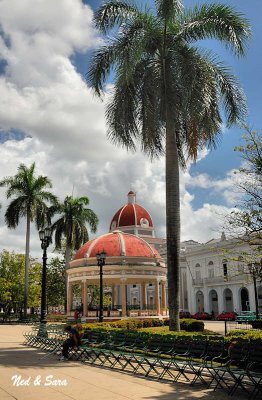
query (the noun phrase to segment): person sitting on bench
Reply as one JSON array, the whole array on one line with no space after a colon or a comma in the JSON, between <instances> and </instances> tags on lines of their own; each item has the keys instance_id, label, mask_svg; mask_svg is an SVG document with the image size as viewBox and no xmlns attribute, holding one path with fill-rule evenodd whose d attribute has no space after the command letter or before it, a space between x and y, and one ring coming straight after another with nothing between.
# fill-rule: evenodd
<instances>
[{"instance_id":1,"label":"person sitting on bench","mask_svg":"<svg viewBox=\"0 0 262 400\"><path fill-rule=\"evenodd\" d=\"M69 352L69 348L72 347L79 346L81 343L81 341L79 333L76 328L71 327L71 325L66 325L64 329L64 330L67 334L68 332L69 338L67 339L63 342L62 351L62 356L60 359L61 361L68 360Z\"/></svg>"}]
</instances>

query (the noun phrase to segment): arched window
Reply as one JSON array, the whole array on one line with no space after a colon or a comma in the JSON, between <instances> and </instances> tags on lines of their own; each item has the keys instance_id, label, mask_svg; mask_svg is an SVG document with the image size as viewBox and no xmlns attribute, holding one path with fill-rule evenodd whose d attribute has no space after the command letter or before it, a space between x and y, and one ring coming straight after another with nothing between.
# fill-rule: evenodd
<instances>
[{"instance_id":1,"label":"arched window","mask_svg":"<svg viewBox=\"0 0 262 400\"><path fill-rule=\"evenodd\" d=\"M198 262L195 266L195 268L199 268L200 266L200 264Z\"/></svg>"},{"instance_id":2,"label":"arched window","mask_svg":"<svg viewBox=\"0 0 262 400\"><path fill-rule=\"evenodd\" d=\"M213 266L214 265L213 261L209 261L208 264L208 266Z\"/></svg>"}]
</instances>

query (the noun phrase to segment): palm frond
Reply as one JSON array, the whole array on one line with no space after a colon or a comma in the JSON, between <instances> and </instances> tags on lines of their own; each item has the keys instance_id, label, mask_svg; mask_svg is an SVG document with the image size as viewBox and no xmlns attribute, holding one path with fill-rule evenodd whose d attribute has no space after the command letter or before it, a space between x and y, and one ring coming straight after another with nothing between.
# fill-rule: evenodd
<instances>
[{"instance_id":1,"label":"palm frond","mask_svg":"<svg viewBox=\"0 0 262 400\"><path fill-rule=\"evenodd\" d=\"M110 30L116 26L120 26L126 21L131 19L129 18L135 17L139 14L139 10L135 3L135 2L127 0L110 0L101 6L95 13L94 17L94 21L96 26L101 32L106 33Z\"/></svg>"},{"instance_id":2,"label":"palm frond","mask_svg":"<svg viewBox=\"0 0 262 400\"><path fill-rule=\"evenodd\" d=\"M182 12L183 8L183 2L180 0L155 0L156 7L157 11L157 15L160 20L168 22L169 21L173 19L179 14Z\"/></svg>"},{"instance_id":3,"label":"palm frond","mask_svg":"<svg viewBox=\"0 0 262 400\"><path fill-rule=\"evenodd\" d=\"M226 115L228 128L234 123L238 123L240 124L244 122L247 115L247 103L245 95L243 91L240 86L238 79L232 73L231 69L222 62L220 61L214 60L211 64L219 86Z\"/></svg>"},{"instance_id":4,"label":"palm frond","mask_svg":"<svg viewBox=\"0 0 262 400\"><path fill-rule=\"evenodd\" d=\"M128 22L126 24L124 33L110 39L105 46L103 46L94 53L90 67L87 73L87 81L94 89L97 95L101 96L104 89L104 85L112 69L116 71L119 67L126 71L125 78L132 76L136 63L140 60L145 47L150 48L152 52L155 51L158 42L159 42L157 25L154 18L149 13L140 13L136 19Z\"/></svg>"},{"instance_id":5,"label":"palm frond","mask_svg":"<svg viewBox=\"0 0 262 400\"><path fill-rule=\"evenodd\" d=\"M67 246L71 249L78 249L84 242L88 240L88 233L87 229L85 225L89 224L92 232L96 232L98 223L98 218L94 212L90 209L84 207L89 204L89 199L85 196L79 197L67 196L64 201L64 202L60 204L57 210L60 214L60 216L52 225L52 232L55 232L55 243L57 248L61 248L63 237L66 241Z\"/></svg>"},{"instance_id":6,"label":"palm frond","mask_svg":"<svg viewBox=\"0 0 262 400\"><path fill-rule=\"evenodd\" d=\"M20 219L21 217L25 217L27 214L27 198L22 196L18 198L11 201L7 208L5 215L5 220L8 227L9 228L15 228L19 225Z\"/></svg>"},{"instance_id":7,"label":"palm frond","mask_svg":"<svg viewBox=\"0 0 262 400\"><path fill-rule=\"evenodd\" d=\"M185 11L181 18L181 30L176 39L185 39L187 42L205 39L217 39L225 44L235 54L241 56L245 55L247 41L250 37L251 34L250 25L248 21L242 14L237 12L230 6L222 4L213 3L211 4L205 4L201 6L196 6L194 9Z\"/></svg>"},{"instance_id":8,"label":"palm frond","mask_svg":"<svg viewBox=\"0 0 262 400\"><path fill-rule=\"evenodd\" d=\"M138 84L139 102L142 106L138 107L139 112L138 114L140 138L142 151L149 155L151 159L160 155L163 155L164 151L163 144L163 138L165 134L164 124L162 116L162 104L161 100L162 96L162 78L161 80L162 72L161 64L156 60L151 60L150 58L147 60L143 60L137 67L134 79L137 80Z\"/></svg>"},{"instance_id":9,"label":"palm frond","mask_svg":"<svg viewBox=\"0 0 262 400\"><path fill-rule=\"evenodd\" d=\"M107 133L109 138L113 143L134 151L136 147L134 139L136 139L138 134L137 117L137 95L132 84L126 84L126 86L123 82L120 86L117 83L114 93L111 98L107 104L106 111L106 118L108 125L108 131Z\"/></svg>"}]
</instances>

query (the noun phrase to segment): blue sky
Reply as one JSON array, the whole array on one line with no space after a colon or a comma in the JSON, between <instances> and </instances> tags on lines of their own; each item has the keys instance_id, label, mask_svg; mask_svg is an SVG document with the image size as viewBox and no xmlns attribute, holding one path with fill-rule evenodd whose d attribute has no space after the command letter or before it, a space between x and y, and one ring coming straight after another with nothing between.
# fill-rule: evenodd
<instances>
[{"instance_id":1,"label":"blue sky","mask_svg":"<svg viewBox=\"0 0 262 400\"><path fill-rule=\"evenodd\" d=\"M92 24L93 12L102 2L92 1L70 0L52 3L40 0L35 8L35 0L12 0L1 0L0 8L0 177L13 175L21 161L28 165L36 161L38 172L51 178L55 192L61 199L68 194L87 195L90 199L90 205L100 218L98 234L105 233L115 212L126 202L126 195L130 189L137 191L137 202L146 207L151 214L159 237L165 235L165 190L164 159L157 160L152 163L140 152L133 154L115 147L107 141L104 114L104 103L100 102L86 85L85 76L92 52L98 46L99 36ZM243 131L237 126L229 130L225 129L217 149L207 154L203 153L200 160L181 176L182 239L192 239L203 242L220 235L221 228L216 222L217 216L230 211L235 204L233 193L233 169L240 166L240 158L232 148L239 144ZM262 35L262 0L223 0L224 4L229 4L244 14L251 24L253 36L249 44L246 58L236 59L215 41L208 41L202 44L217 53L233 70L238 77L246 93L249 109L248 123L254 130L260 130L262 125L260 108L262 59L261 41ZM4 213L7 203L4 189L0 189L0 202L3 206L0 212L0 248L24 249L24 224L14 231L7 230L4 221ZM32 248L39 248L37 233L32 231ZM185 0L185 5L189 6L204 3L204 1Z\"/></svg>"}]
</instances>

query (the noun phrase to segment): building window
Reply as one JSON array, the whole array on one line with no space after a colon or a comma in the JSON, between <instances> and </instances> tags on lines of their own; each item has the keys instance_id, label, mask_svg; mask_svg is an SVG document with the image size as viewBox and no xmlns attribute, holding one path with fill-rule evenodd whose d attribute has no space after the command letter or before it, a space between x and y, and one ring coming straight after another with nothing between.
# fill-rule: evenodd
<instances>
[{"instance_id":1,"label":"building window","mask_svg":"<svg viewBox=\"0 0 262 400\"><path fill-rule=\"evenodd\" d=\"M200 266L200 264L198 262L195 266L195 268L199 268Z\"/></svg>"},{"instance_id":2,"label":"building window","mask_svg":"<svg viewBox=\"0 0 262 400\"><path fill-rule=\"evenodd\" d=\"M136 288L136 285L133 285L133 288Z\"/></svg>"},{"instance_id":3,"label":"building window","mask_svg":"<svg viewBox=\"0 0 262 400\"><path fill-rule=\"evenodd\" d=\"M226 277L227 277L228 273L227 263L225 261L223 264L223 276Z\"/></svg>"},{"instance_id":4,"label":"building window","mask_svg":"<svg viewBox=\"0 0 262 400\"><path fill-rule=\"evenodd\" d=\"M152 286L152 283L149 283L149 286Z\"/></svg>"},{"instance_id":5,"label":"building window","mask_svg":"<svg viewBox=\"0 0 262 400\"><path fill-rule=\"evenodd\" d=\"M196 273L196 280L200 280L201 278L201 271L197 270Z\"/></svg>"},{"instance_id":6,"label":"building window","mask_svg":"<svg viewBox=\"0 0 262 400\"><path fill-rule=\"evenodd\" d=\"M214 269L212 268L213 269L209 269L208 272L208 278L214 278Z\"/></svg>"},{"instance_id":7,"label":"building window","mask_svg":"<svg viewBox=\"0 0 262 400\"><path fill-rule=\"evenodd\" d=\"M208 265L210 265L208 266L214 265L213 261L209 261Z\"/></svg>"}]
</instances>

